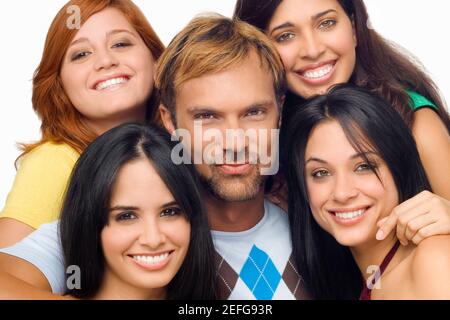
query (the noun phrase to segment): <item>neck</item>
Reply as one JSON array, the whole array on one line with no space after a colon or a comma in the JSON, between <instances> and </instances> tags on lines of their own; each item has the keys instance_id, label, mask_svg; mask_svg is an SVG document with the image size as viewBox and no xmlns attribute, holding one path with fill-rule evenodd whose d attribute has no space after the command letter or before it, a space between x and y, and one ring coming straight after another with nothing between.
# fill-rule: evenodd
<instances>
[{"instance_id":1,"label":"neck","mask_svg":"<svg viewBox=\"0 0 450 320\"><path fill-rule=\"evenodd\" d=\"M210 195L206 195L206 206L211 228L212 230L230 232L239 232L248 230L255 226L264 216L264 191L262 187L260 191L256 197L248 201L230 202L220 200Z\"/></svg>"},{"instance_id":2,"label":"neck","mask_svg":"<svg viewBox=\"0 0 450 320\"><path fill-rule=\"evenodd\" d=\"M166 299L167 287L157 288L139 288L127 283L113 275L111 271L106 271L105 277L103 282L99 290L93 299L96 300L161 300Z\"/></svg>"},{"instance_id":3,"label":"neck","mask_svg":"<svg viewBox=\"0 0 450 320\"><path fill-rule=\"evenodd\" d=\"M102 119L92 119L84 118L84 121L88 128L90 128L97 136L101 135L109 130L118 126L125 123L145 123L146 115L145 105L141 107L136 108L131 111L124 113L117 114L108 118Z\"/></svg>"},{"instance_id":4,"label":"neck","mask_svg":"<svg viewBox=\"0 0 450 320\"><path fill-rule=\"evenodd\" d=\"M392 232L386 239L382 241L374 240L367 243L362 244L358 246L352 247L350 249L363 277L366 281L374 273L370 271L369 266L381 266L384 259L389 252L398 240L394 232ZM387 273L398 263L396 257L399 255L396 255L389 264L383 274ZM402 250L401 246L398 251Z\"/></svg>"}]
</instances>

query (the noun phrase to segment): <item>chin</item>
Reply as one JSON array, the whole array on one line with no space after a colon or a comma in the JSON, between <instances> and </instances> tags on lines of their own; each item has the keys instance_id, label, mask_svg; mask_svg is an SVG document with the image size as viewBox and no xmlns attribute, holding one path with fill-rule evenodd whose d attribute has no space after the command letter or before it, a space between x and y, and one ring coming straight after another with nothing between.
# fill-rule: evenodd
<instances>
[{"instance_id":1,"label":"chin","mask_svg":"<svg viewBox=\"0 0 450 320\"><path fill-rule=\"evenodd\" d=\"M354 237L346 236L335 236L336 241L341 245L349 247L354 247L359 245L364 242L360 239Z\"/></svg>"},{"instance_id":2,"label":"chin","mask_svg":"<svg viewBox=\"0 0 450 320\"><path fill-rule=\"evenodd\" d=\"M143 282L140 287L146 289L157 289L166 287L170 282L169 279L160 279L152 281L144 282Z\"/></svg>"},{"instance_id":3,"label":"chin","mask_svg":"<svg viewBox=\"0 0 450 320\"><path fill-rule=\"evenodd\" d=\"M142 105L142 103L138 103L140 102L134 100L130 100L129 97L125 97L122 99L118 98L118 99L110 103L109 106L108 110L110 110L110 112L115 113L131 112L139 108L138 106Z\"/></svg>"},{"instance_id":4,"label":"chin","mask_svg":"<svg viewBox=\"0 0 450 320\"><path fill-rule=\"evenodd\" d=\"M365 244L369 242L371 237L370 238L369 233L356 230L355 230L351 232L350 231L346 232L341 232L333 234L334 237L338 243L344 246L351 247L357 247ZM373 234L373 239L375 239L375 234Z\"/></svg>"},{"instance_id":5,"label":"chin","mask_svg":"<svg viewBox=\"0 0 450 320\"><path fill-rule=\"evenodd\" d=\"M175 274L171 275L163 275L161 276L151 275L135 277L128 282L131 283L131 284L138 288L147 289L154 289L166 287L168 285L175 275Z\"/></svg>"}]
</instances>

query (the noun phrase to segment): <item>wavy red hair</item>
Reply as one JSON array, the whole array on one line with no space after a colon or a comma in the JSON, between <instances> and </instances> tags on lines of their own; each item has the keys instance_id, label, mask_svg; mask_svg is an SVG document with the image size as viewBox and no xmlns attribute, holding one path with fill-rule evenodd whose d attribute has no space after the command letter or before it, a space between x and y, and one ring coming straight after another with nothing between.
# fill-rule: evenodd
<instances>
[{"instance_id":1,"label":"wavy red hair","mask_svg":"<svg viewBox=\"0 0 450 320\"><path fill-rule=\"evenodd\" d=\"M67 49L78 30L67 28L67 22L71 15L70 6L76 6L80 9L81 25L93 15L107 8L114 8L120 11L141 37L153 55L154 59L158 59L164 50L164 46L146 18L139 8L130 0L71 0L58 12L49 29L47 36L41 61L34 74L32 100L33 108L42 122L41 127L42 136L41 140L33 144L22 144L23 150L22 156L45 142L65 143L69 145L80 153L86 148L88 144L96 138L96 134L85 125L82 119L82 115L77 111L64 91L60 75L62 65ZM148 103L147 112L147 119L151 119L155 111L155 107L158 99L156 89L154 89Z\"/></svg>"}]
</instances>

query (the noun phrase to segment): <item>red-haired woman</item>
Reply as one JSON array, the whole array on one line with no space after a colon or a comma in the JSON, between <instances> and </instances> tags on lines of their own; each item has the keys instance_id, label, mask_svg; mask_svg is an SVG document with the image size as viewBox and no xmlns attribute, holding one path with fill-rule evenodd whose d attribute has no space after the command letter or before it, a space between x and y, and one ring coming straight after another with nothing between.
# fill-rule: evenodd
<instances>
[{"instance_id":1,"label":"red-haired woman","mask_svg":"<svg viewBox=\"0 0 450 320\"><path fill-rule=\"evenodd\" d=\"M18 169L14 183L3 210L0 215L0 247L12 245L23 238L44 223L58 219L64 195L72 169L80 154L98 135L120 124L127 122L144 122L153 116L157 93L153 88L154 83L153 76L154 64L164 49L163 45L145 17L136 5L130 0L71 0L58 13L49 29L41 61L34 75L32 103L34 108L41 120L42 138L35 144L25 145L18 163ZM80 12L81 26L77 29L72 26L73 12Z\"/></svg>"}]
</instances>

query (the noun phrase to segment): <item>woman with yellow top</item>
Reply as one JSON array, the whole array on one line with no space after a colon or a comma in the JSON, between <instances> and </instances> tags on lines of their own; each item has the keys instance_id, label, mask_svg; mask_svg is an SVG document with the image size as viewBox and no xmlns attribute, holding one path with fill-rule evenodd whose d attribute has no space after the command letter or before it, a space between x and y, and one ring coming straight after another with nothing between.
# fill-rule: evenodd
<instances>
[{"instance_id":1,"label":"woman with yellow top","mask_svg":"<svg viewBox=\"0 0 450 320\"><path fill-rule=\"evenodd\" d=\"M163 45L143 14L130 0L112 1L71 0L61 9L55 18L48 32L42 58L33 78L33 107L42 121L41 127L42 137L40 141L31 145L25 145L18 162L18 169L14 183L3 210L0 215L0 248L12 245L26 236L42 224L58 219L71 171L81 152L100 134L122 123L131 122L144 122L152 117L158 93L153 90L153 72L155 62L163 51ZM69 6L78 6L81 17L81 28L73 28L68 25L70 14Z\"/></svg>"}]
</instances>

